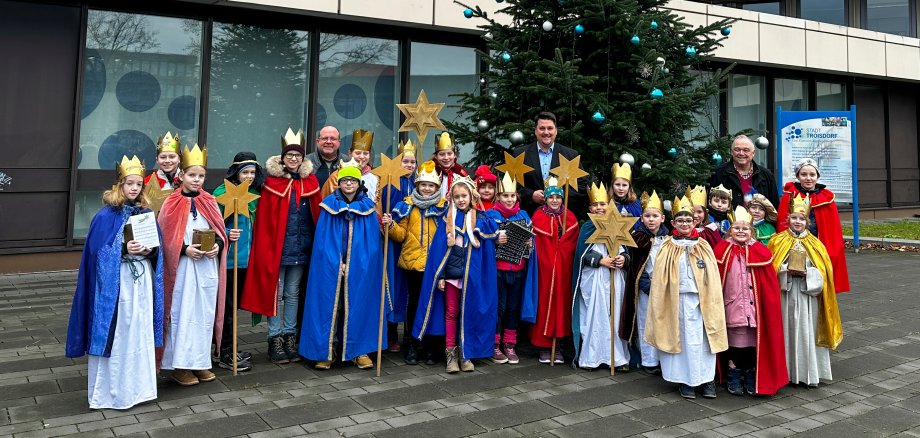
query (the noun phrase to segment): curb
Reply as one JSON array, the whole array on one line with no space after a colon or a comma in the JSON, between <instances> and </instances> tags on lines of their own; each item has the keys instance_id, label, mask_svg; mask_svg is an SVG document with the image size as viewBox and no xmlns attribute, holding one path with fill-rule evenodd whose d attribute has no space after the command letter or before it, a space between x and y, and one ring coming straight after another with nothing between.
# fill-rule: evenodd
<instances>
[{"instance_id":1,"label":"curb","mask_svg":"<svg viewBox=\"0 0 920 438\"><path fill-rule=\"evenodd\" d=\"M876 244L884 246L894 245L920 248L920 241L916 240L898 239L879 238L873 237L860 237L860 244ZM853 242L853 236L843 236L844 240L852 244Z\"/></svg>"}]
</instances>

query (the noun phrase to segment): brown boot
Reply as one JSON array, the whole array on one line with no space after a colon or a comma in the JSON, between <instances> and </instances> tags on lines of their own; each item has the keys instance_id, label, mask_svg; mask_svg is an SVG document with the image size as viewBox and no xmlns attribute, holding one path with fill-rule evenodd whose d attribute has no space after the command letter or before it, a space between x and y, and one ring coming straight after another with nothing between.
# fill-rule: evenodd
<instances>
[{"instance_id":1,"label":"brown boot","mask_svg":"<svg viewBox=\"0 0 920 438\"><path fill-rule=\"evenodd\" d=\"M177 369L171 373L170 378L177 383L182 386L193 386L199 384L199 379L191 372L187 370Z\"/></svg>"},{"instance_id":2,"label":"brown boot","mask_svg":"<svg viewBox=\"0 0 920 438\"><path fill-rule=\"evenodd\" d=\"M446 373L455 373L461 370L458 364L458 356L459 352L457 347L445 350L446 360Z\"/></svg>"},{"instance_id":3,"label":"brown boot","mask_svg":"<svg viewBox=\"0 0 920 438\"><path fill-rule=\"evenodd\" d=\"M210 382L216 380L216 375L209 370L194 370L193 372L195 376L199 382Z\"/></svg>"},{"instance_id":4,"label":"brown boot","mask_svg":"<svg viewBox=\"0 0 920 438\"><path fill-rule=\"evenodd\" d=\"M461 371L466 372L471 372L475 369L474 365L471 360L465 358L461 358L460 367Z\"/></svg>"}]
</instances>

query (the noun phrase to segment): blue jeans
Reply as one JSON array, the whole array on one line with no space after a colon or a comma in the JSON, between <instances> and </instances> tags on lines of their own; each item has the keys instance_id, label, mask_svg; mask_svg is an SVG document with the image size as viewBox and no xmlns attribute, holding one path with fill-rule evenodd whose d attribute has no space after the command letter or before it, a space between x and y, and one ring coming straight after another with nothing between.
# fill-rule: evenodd
<instances>
[{"instance_id":1,"label":"blue jeans","mask_svg":"<svg viewBox=\"0 0 920 438\"><path fill-rule=\"evenodd\" d=\"M304 265L293 265L291 266L281 266L279 276L279 300L278 309L275 316L271 316L267 317L268 327L268 338L272 338L280 335L292 335L296 333L296 327L299 298L299 287L304 271Z\"/></svg>"}]
</instances>

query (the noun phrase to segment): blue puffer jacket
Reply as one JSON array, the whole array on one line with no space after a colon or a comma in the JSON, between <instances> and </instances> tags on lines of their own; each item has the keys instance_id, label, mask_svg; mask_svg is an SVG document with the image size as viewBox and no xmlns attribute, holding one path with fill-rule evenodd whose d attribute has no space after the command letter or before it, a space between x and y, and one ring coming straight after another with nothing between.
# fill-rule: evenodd
<instances>
[{"instance_id":1,"label":"blue puffer jacket","mask_svg":"<svg viewBox=\"0 0 920 438\"><path fill-rule=\"evenodd\" d=\"M291 204L289 208L286 228L281 259L281 266L303 265L307 264L310 258L310 253L313 241L315 227L310 210L308 197L302 197L298 206L293 195L290 199Z\"/></svg>"}]
</instances>

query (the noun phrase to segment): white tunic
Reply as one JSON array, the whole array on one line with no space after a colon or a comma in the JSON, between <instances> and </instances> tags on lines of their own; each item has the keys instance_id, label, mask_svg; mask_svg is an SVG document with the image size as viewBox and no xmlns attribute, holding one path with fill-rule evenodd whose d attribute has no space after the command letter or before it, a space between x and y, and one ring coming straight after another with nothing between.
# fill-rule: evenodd
<instances>
[{"instance_id":1,"label":"white tunic","mask_svg":"<svg viewBox=\"0 0 920 438\"><path fill-rule=\"evenodd\" d=\"M142 275L135 281L130 267L131 262L122 262L120 268L120 287L117 306L117 313L110 358L90 355L88 359L88 400L91 409L127 409L143 402L155 399L157 395L153 324L153 295L152 284L153 267L147 259L133 261L137 272Z\"/></svg>"},{"instance_id":2,"label":"white tunic","mask_svg":"<svg viewBox=\"0 0 920 438\"><path fill-rule=\"evenodd\" d=\"M714 380L716 361L716 355L711 351L703 322L698 292L694 277L686 251L681 253L679 265L679 313L678 317L680 328L681 352L674 354L659 351L659 357L663 378L669 382L680 383L695 387ZM691 246L697 244L698 240L672 240L676 245Z\"/></svg>"},{"instance_id":3,"label":"white tunic","mask_svg":"<svg viewBox=\"0 0 920 438\"><path fill-rule=\"evenodd\" d=\"M580 273L579 288L576 298L579 307L581 344L578 360L579 366L583 368L596 368L602 364L611 365L611 336L613 336L614 353L613 362L614 367L628 364L630 359L628 344L616 334L616 327L619 327L625 282L624 269L613 269L614 299L614 309L610 309L611 269L604 267L594 268L584 265ZM603 257L609 256L604 245L592 244L586 250L599 253ZM614 314L614 331L610 326L610 311ZM625 247L621 247L620 255L625 252Z\"/></svg>"},{"instance_id":4,"label":"white tunic","mask_svg":"<svg viewBox=\"0 0 920 438\"><path fill-rule=\"evenodd\" d=\"M365 186L367 190L367 196L371 197L373 200L376 195L379 182L379 177L369 172L363 175L362 175L361 179Z\"/></svg>"},{"instance_id":5,"label":"white tunic","mask_svg":"<svg viewBox=\"0 0 920 438\"><path fill-rule=\"evenodd\" d=\"M819 306L818 297L823 291L823 278L819 270L806 257L806 278L796 277L788 275L788 265L784 262L780 269L779 276L786 357L787 368L790 382L817 385L820 379L832 380L830 357L828 348L816 346L816 330Z\"/></svg>"},{"instance_id":6,"label":"white tunic","mask_svg":"<svg viewBox=\"0 0 920 438\"><path fill-rule=\"evenodd\" d=\"M218 288L218 258L213 259L205 257L195 260L183 255L179 260L170 314L171 322L166 335L164 352L161 367L168 370L175 369L202 370L211 368L211 343L213 334ZM190 213L185 232L184 241L186 245L191 244L193 230L211 228L201 213L196 218Z\"/></svg>"},{"instance_id":7,"label":"white tunic","mask_svg":"<svg viewBox=\"0 0 920 438\"><path fill-rule=\"evenodd\" d=\"M658 350L646 341L644 337L649 297L648 293L638 292L636 313L637 317L638 338L641 355L641 364L645 367L654 367L659 365ZM646 265L644 271L651 279L655 259L662 243L668 236L657 236L652 239L651 243L651 247Z\"/></svg>"}]
</instances>

